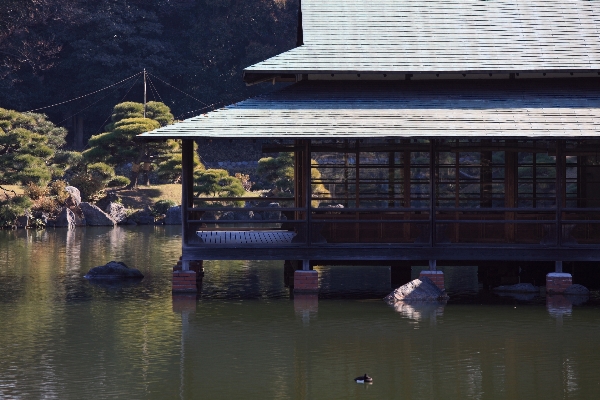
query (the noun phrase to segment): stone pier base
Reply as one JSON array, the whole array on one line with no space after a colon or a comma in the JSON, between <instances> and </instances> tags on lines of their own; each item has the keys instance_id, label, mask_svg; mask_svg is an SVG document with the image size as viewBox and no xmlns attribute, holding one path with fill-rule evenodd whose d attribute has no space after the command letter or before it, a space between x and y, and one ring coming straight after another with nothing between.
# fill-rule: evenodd
<instances>
[{"instance_id":1,"label":"stone pier base","mask_svg":"<svg viewBox=\"0 0 600 400\"><path fill-rule=\"evenodd\" d=\"M563 293L566 289L572 285L572 275L568 273L559 273L555 272L553 273L548 273L546 276L546 289L547 293Z\"/></svg>"},{"instance_id":2,"label":"stone pier base","mask_svg":"<svg viewBox=\"0 0 600 400\"><path fill-rule=\"evenodd\" d=\"M441 271L422 270L424 271L421 271L419 277L421 277L425 276L431 280L440 290L445 290L445 286L444 275L442 271Z\"/></svg>"},{"instance_id":3,"label":"stone pier base","mask_svg":"<svg viewBox=\"0 0 600 400\"><path fill-rule=\"evenodd\" d=\"M198 291L202 283L202 279L204 275L203 264L203 260L191 261L189 263L189 271L182 271L182 264L181 259L173 269L172 290L173 293L194 293Z\"/></svg>"},{"instance_id":4,"label":"stone pier base","mask_svg":"<svg viewBox=\"0 0 600 400\"><path fill-rule=\"evenodd\" d=\"M294 292L314 293L318 291L318 272L314 270L296 270L294 273Z\"/></svg>"},{"instance_id":5,"label":"stone pier base","mask_svg":"<svg viewBox=\"0 0 600 400\"><path fill-rule=\"evenodd\" d=\"M172 293L194 293L198 291L196 279L196 275L197 275L195 271L173 271L172 288Z\"/></svg>"}]
</instances>

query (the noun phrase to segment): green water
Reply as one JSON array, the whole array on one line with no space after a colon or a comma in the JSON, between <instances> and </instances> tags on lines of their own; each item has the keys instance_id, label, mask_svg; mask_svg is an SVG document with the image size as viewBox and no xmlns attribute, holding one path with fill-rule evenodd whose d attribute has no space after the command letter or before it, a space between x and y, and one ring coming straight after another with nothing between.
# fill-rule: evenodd
<instances>
[{"instance_id":1,"label":"green water","mask_svg":"<svg viewBox=\"0 0 600 400\"><path fill-rule=\"evenodd\" d=\"M0 231L0 399L331 399L596 399L600 391L600 303L595 296L582 306L549 303L542 297L520 300L489 295L455 294L447 305L390 307L379 299L390 290L388 268L334 267L320 269L322 292L319 299L308 297L291 298L283 283L283 262L207 262L202 292L198 299L173 298L170 291L170 269L181 253L178 227L136 227L132 228L38 231ZM114 259L140 269L147 276L137 286L94 286L83 278L88 269ZM366 372L375 379L372 385L355 384L351 379Z\"/></svg>"}]
</instances>

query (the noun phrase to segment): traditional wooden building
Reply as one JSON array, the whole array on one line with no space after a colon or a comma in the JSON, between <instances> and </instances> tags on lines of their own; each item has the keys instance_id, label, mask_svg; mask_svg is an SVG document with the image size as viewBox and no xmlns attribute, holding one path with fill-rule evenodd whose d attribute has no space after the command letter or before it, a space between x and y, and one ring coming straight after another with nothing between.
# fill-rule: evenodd
<instances>
[{"instance_id":1,"label":"traditional wooden building","mask_svg":"<svg viewBox=\"0 0 600 400\"><path fill-rule=\"evenodd\" d=\"M560 290L571 278L560 269L563 261L600 261L600 8L594 1L574 0L444 0L383 0L372 4L359 0L303 0L299 14L298 47L245 69L246 84L291 82L286 88L141 135L148 139L178 138L183 140L183 271L191 260L222 259L268 259L297 260L306 272L313 263L367 263L429 262L434 277L436 261L472 262L527 260L556 263L556 274L549 274L549 289ZM262 141L265 154L293 152L295 185L289 193L253 198L220 198L218 202L194 196L192 171L193 143L213 138ZM315 288L314 272L305 284L296 281L296 288ZM263 219L245 217L250 212Z\"/></svg>"}]
</instances>

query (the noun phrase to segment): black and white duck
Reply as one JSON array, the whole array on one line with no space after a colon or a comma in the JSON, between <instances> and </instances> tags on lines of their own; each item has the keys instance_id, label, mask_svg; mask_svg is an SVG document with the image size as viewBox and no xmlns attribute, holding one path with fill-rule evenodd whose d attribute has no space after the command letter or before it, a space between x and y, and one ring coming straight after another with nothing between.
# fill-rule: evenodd
<instances>
[{"instance_id":1,"label":"black and white duck","mask_svg":"<svg viewBox=\"0 0 600 400\"><path fill-rule=\"evenodd\" d=\"M373 378L369 376L365 373L364 376L362 376L354 378L354 379L356 383L371 383L373 382Z\"/></svg>"}]
</instances>

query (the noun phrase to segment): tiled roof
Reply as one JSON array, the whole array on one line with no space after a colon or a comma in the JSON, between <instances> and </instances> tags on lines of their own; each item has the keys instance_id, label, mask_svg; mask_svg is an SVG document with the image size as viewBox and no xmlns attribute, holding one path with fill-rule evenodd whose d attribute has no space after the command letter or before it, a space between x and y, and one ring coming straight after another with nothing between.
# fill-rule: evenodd
<instances>
[{"instance_id":1,"label":"tiled roof","mask_svg":"<svg viewBox=\"0 0 600 400\"><path fill-rule=\"evenodd\" d=\"M548 80L458 81L336 82L300 82L285 89L252 99L143 134L147 138L185 138L208 137L231 138L279 138L440 137L505 137L509 138L594 137L600 135L600 78L553 80L550 86Z\"/></svg>"},{"instance_id":2,"label":"tiled roof","mask_svg":"<svg viewBox=\"0 0 600 400\"><path fill-rule=\"evenodd\" d=\"M594 0L386 0L373 1L356 0L302 0L302 18L304 45L249 67L244 71L248 74L354 73L365 72L399 73L448 72L581 71L600 70L600 1Z\"/></svg>"}]
</instances>

